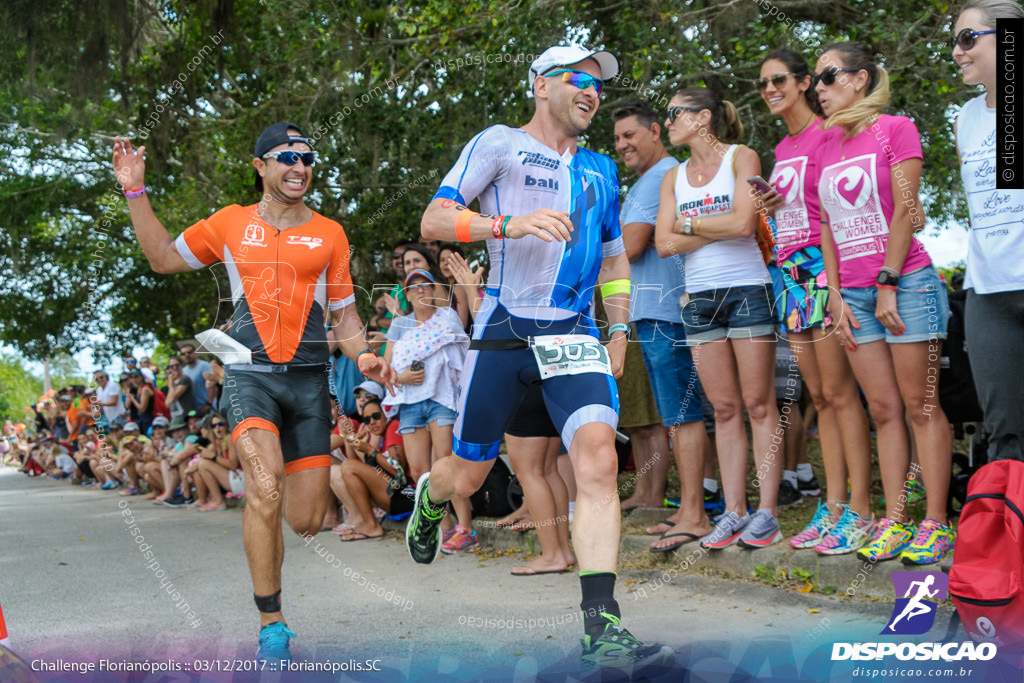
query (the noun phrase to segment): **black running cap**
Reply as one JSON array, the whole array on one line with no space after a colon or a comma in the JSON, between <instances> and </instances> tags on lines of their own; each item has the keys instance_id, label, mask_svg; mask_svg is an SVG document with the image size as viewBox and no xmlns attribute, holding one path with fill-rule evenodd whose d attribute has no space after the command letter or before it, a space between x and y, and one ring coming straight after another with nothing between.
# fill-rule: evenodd
<instances>
[{"instance_id":1,"label":"black running cap","mask_svg":"<svg viewBox=\"0 0 1024 683\"><path fill-rule=\"evenodd\" d=\"M275 147L284 144L304 143L311 146L312 142L299 125L288 122L278 122L265 129L256 142L254 152L255 158L260 158ZM290 128L299 131L300 135L289 135Z\"/></svg>"},{"instance_id":2,"label":"black running cap","mask_svg":"<svg viewBox=\"0 0 1024 683\"><path fill-rule=\"evenodd\" d=\"M255 144L254 153L254 158L260 158L275 147L284 144L291 145L297 143L303 143L312 146L312 142L300 126L289 122L278 122L266 128L261 134ZM254 186L257 192L263 192L263 185L262 178L258 171L254 168ZM288 131L292 129L299 131L300 135L289 135Z\"/></svg>"}]
</instances>

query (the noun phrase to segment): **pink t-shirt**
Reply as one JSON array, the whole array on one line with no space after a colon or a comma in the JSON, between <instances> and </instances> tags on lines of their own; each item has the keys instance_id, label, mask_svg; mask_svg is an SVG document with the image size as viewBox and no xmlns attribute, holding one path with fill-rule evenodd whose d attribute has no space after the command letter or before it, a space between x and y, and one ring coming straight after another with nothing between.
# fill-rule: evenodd
<instances>
[{"instance_id":1,"label":"pink t-shirt","mask_svg":"<svg viewBox=\"0 0 1024 683\"><path fill-rule=\"evenodd\" d=\"M843 134L836 127L827 131L822 129L823 119L818 119L807 129L795 137L787 135L775 148L776 162L771 174L770 181L784 199L784 203L775 210L777 262L780 266L796 251L808 246L821 246L821 220L818 187L820 172L819 153L827 138Z\"/></svg>"},{"instance_id":2,"label":"pink t-shirt","mask_svg":"<svg viewBox=\"0 0 1024 683\"><path fill-rule=\"evenodd\" d=\"M910 118L882 115L874 124L852 139L845 139L841 134L829 137L823 145L819 161L821 172L818 191L821 205L822 220L830 225L838 253L840 285L844 287L870 287L875 285L880 268L884 265L890 225L896 200L903 200L906 190L893 186L891 180L891 166L906 159L923 158L918 130ZM907 273L931 264L931 260L924 248L913 236L902 272Z\"/></svg>"}]
</instances>

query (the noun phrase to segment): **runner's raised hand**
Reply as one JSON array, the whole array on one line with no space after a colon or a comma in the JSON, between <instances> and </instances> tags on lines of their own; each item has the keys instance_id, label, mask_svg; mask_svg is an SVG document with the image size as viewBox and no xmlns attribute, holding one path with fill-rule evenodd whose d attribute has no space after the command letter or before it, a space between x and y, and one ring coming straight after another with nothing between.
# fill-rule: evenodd
<instances>
[{"instance_id":1,"label":"runner's raised hand","mask_svg":"<svg viewBox=\"0 0 1024 683\"><path fill-rule=\"evenodd\" d=\"M145 168L144 157L145 145L134 151L130 140L118 136L114 138L113 149L113 165L118 182L126 190L133 190L144 186Z\"/></svg>"}]
</instances>

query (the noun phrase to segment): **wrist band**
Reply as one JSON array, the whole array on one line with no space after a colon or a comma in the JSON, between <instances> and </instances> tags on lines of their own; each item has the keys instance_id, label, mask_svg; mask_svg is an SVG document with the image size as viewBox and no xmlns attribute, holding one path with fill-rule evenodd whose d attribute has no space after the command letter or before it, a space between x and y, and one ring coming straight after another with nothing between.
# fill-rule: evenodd
<instances>
[{"instance_id":1,"label":"wrist band","mask_svg":"<svg viewBox=\"0 0 1024 683\"><path fill-rule=\"evenodd\" d=\"M508 216L497 216L494 220L491 227L492 234L495 239L504 239L503 227L504 223L508 218Z\"/></svg>"},{"instance_id":2,"label":"wrist band","mask_svg":"<svg viewBox=\"0 0 1024 683\"><path fill-rule=\"evenodd\" d=\"M136 198L146 193L146 188L144 186L133 190L124 190L123 193L126 198Z\"/></svg>"},{"instance_id":3,"label":"wrist band","mask_svg":"<svg viewBox=\"0 0 1024 683\"><path fill-rule=\"evenodd\" d=\"M507 235L507 227L511 219L511 215L505 215L502 220L500 228L501 238L504 239Z\"/></svg>"},{"instance_id":4,"label":"wrist band","mask_svg":"<svg viewBox=\"0 0 1024 683\"><path fill-rule=\"evenodd\" d=\"M631 283L629 279L619 279L604 283L598 286L604 298L617 294L629 294L631 290Z\"/></svg>"},{"instance_id":5,"label":"wrist band","mask_svg":"<svg viewBox=\"0 0 1024 683\"><path fill-rule=\"evenodd\" d=\"M900 277L901 273L896 269L891 267L883 266L880 269L880 271L888 273L895 277Z\"/></svg>"},{"instance_id":6,"label":"wrist band","mask_svg":"<svg viewBox=\"0 0 1024 683\"><path fill-rule=\"evenodd\" d=\"M697 218L693 226L693 233L694 235L698 235L700 230L701 218Z\"/></svg>"},{"instance_id":7,"label":"wrist band","mask_svg":"<svg viewBox=\"0 0 1024 683\"><path fill-rule=\"evenodd\" d=\"M357 357L356 362L358 369L362 372L363 365L362 361L366 356L372 357L376 357L373 351L368 349L359 353Z\"/></svg>"},{"instance_id":8,"label":"wrist band","mask_svg":"<svg viewBox=\"0 0 1024 683\"><path fill-rule=\"evenodd\" d=\"M463 242L469 242L473 241L470 235L470 224L473 218L479 214L468 209L464 209L459 214L456 221L455 230L455 236L458 241Z\"/></svg>"},{"instance_id":9,"label":"wrist band","mask_svg":"<svg viewBox=\"0 0 1024 683\"><path fill-rule=\"evenodd\" d=\"M609 337L616 332L621 331L625 333L628 338L630 330L629 325L624 323L618 323L611 325L608 329L608 333Z\"/></svg>"},{"instance_id":10,"label":"wrist band","mask_svg":"<svg viewBox=\"0 0 1024 683\"><path fill-rule=\"evenodd\" d=\"M890 285L876 284L877 289L883 289L896 290L899 288L898 287L894 285Z\"/></svg>"}]
</instances>

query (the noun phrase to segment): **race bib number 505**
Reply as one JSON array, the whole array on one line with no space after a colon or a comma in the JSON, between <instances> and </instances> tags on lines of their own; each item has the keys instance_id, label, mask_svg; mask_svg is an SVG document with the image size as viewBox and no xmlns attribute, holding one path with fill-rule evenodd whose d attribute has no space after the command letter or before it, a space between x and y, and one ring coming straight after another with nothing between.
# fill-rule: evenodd
<instances>
[{"instance_id":1,"label":"race bib number 505","mask_svg":"<svg viewBox=\"0 0 1024 683\"><path fill-rule=\"evenodd\" d=\"M610 359L605 348L596 338L586 335L574 334L570 335L546 335L532 338L532 348L539 367L541 378L545 379L556 376L598 372L611 375Z\"/></svg>"}]
</instances>

